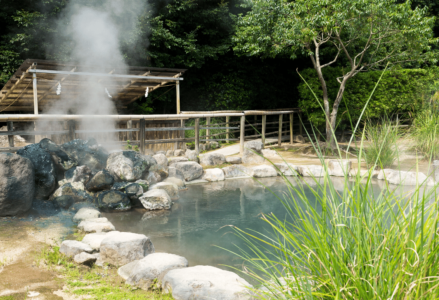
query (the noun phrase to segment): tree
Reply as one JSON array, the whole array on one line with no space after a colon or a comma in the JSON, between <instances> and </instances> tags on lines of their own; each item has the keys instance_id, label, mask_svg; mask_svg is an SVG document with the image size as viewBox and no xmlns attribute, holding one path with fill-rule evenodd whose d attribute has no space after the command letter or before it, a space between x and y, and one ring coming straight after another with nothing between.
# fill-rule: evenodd
<instances>
[{"instance_id":1,"label":"tree","mask_svg":"<svg viewBox=\"0 0 439 300\"><path fill-rule=\"evenodd\" d=\"M398 64L436 62L437 53L431 49L431 45L439 40L433 38L434 17L427 17L427 8L418 8L412 9L409 1L398 5L396 0L297 0L293 2L286 0L253 0L251 11L239 17L237 33L234 39L236 43L235 50L248 54L273 56L286 54L295 59L299 53L309 57L318 76L323 94L322 98L326 121L326 138L332 148L336 146L333 138L338 110L347 82L359 72L382 68L387 64ZM337 79L340 85L335 99L329 99L325 78L322 72L323 68L335 64L342 59L347 66L346 72Z\"/></svg>"}]
</instances>

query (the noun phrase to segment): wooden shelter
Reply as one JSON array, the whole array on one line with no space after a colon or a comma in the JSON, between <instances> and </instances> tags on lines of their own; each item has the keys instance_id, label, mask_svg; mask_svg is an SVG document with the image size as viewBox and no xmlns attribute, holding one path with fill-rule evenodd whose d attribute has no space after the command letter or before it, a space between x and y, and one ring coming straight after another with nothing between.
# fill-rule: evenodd
<instances>
[{"instance_id":1,"label":"wooden shelter","mask_svg":"<svg viewBox=\"0 0 439 300\"><path fill-rule=\"evenodd\" d=\"M183 80L182 75L186 70L180 69L141 67L113 68L109 66L103 69L92 66L82 66L77 64L43 60L27 59L9 80L0 92L0 113L4 112L27 113L32 112L37 115L56 101L78 97L84 89L92 83L97 81L109 91L117 108L121 109L140 98L148 88L148 93L164 87L176 86L177 115L180 111L180 101L179 82ZM62 85L62 94L57 94L58 85Z\"/></svg>"}]
</instances>

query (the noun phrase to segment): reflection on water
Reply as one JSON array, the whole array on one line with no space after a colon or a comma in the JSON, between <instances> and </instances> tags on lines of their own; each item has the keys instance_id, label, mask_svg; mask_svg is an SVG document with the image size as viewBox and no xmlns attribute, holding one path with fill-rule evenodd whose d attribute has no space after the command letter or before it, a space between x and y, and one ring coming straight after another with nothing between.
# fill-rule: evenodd
<instances>
[{"instance_id":1,"label":"reflection on water","mask_svg":"<svg viewBox=\"0 0 439 300\"><path fill-rule=\"evenodd\" d=\"M171 211L146 212L142 209L126 212L104 214L115 226L118 231L127 231L145 234L151 238L157 252L167 252L181 255L187 258L190 265L209 265L221 267L221 264L237 266L241 264L241 260L236 256L216 246L236 251L234 244L242 246L242 242L233 235L232 230L228 225L233 225L243 229L250 229L263 232L268 229L266 224L258 217L262 213L274 213L278 218L282 219L287 215L281 202L269 190L281 197L287 196L287 187L280 176L274 178L263 178L258 182L252 179L241 179L188 186L188 190L180 192L180 198L172 207ZM342 191L344 183L344 178L332 178L335 188ZM375 181L373 194L378 194L380 189L379 185ZM304 178L311 187L316 185L313 179ZM403 187L400 192L405 193L414 187ZM315 198L308 189L304 189L310 199ZM295 179L291 178L295 185Z\"/></svg>"}]
</instances>

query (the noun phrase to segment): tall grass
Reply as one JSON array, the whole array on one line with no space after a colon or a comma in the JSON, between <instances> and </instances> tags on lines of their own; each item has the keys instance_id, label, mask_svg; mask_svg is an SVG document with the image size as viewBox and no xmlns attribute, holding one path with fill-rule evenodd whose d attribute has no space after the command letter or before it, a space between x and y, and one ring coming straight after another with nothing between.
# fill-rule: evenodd
<instances>
[{"instance_id":1,"label":"tall grass","mask_svg":"<svg viewBox=\"0 0 439 300\"><path fill-rule=\"evenodd\" d=\"M262 215L262 219L269 227L268 233L264 233L236 228L236 233L247 245L239 249L238 254L244 261L244 272L258 284L254 291L256 296L263 299L439 299L439 238L438 234L439 208L439 199L433 189L425 190L421 182L409 193L403 194L398 192L400 187L396 188L385 185L379 190L373 188L372 181L372 170L378 166L380 159L375 159L368 175L361 177L359 172L354 179L345 174L343 187L337 187L325 171L325 177L319 179L313 178L311 184L295 178L291 181L284 177L288 192L283 196L276 195L285 207L285 216L278 216L271 214ZM361 146L358 157L358 163L362 162L364 155L363 147L366 135L366 130L361 136ZM381 152L386 145L388 134L378 146ZM322 154L319 159L324 162Z\"/></svg>"},{"instance_id":2,"label":"tall grass","mask_svg":"<svg viewBox=\"0 0 439 300\"><path fill-rule=\"evenodd\" d=\"M411 136L415 143L414 148L421 154L426 158L431 159L439 159L439 113L431 108L424 110L417 115L414 121L410 130Z\"/></svg>"},{"instance_id":3,"label":"tall grass","mask_svg":"<svg viewBox=\"0 0 439 300\"><path fill-rule=\"evenodd\" d=\"M372 120L367 120L365 123L365 138L368 143L367 147L364 151L364 157L367 165L370 168L375 165L379 168L385 168L389 167L394 163L398 156L398 151L397 142L401 135L398 127L398 123L394 124L387 118L383 118L377 122L373 122Z\"/></svg>"}]
</instances>

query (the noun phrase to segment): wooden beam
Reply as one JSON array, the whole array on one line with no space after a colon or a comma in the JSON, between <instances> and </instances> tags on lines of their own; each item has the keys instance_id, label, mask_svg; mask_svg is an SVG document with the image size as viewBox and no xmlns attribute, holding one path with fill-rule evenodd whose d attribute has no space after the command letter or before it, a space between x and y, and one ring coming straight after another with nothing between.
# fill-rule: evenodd
<instances>
[{"instance_id":1,"label":"wooden beam","mask_svg":"<svg viewBox=\"0 0 439 300\"><path fill-rule=\"evenodd\" d=\"M290 143L292 146L293 142L293 123L294 117L292 112L290 115Z\"/></svg>"},{"instance_id":2,"label":"wooden beam","mask_svg":"<svg viewBox=\"0 0 439 300\"><path fill-rule=\"evenodd\" d=\"M76 122L73 120L69 120L68 122L67 120L68 128L68 133L69 131L68 138L70 142L76 138Z\"/></svg>"},{"instance_id":3,"label":"wooden beam","mask_svg":"<svg viewBox=\"0 0 439 300\"><path fill-rule=\"evenodd\" d=\"M26 72L31 68L33 67L30 67L18 80L6 93L2 98L0 101L1 104L3 101L4 100L11 94L18 85L19 84L20 84L22 80L24 80L28 73Z\"/></svg>"},{"instance_id":4,"label":"wooden beam","mask_svg":"<svg viewBox=\"0 0 439 300\"><path fill-rule=\"evenodd\" d=\"M56 83L50 87L43 95L39 97L38 101L40 101L44 99L57 85L59 83ZM66 75L66 76L62 78L59 82L62 82L69 76L71 75ZM76 67L75 67L70 71L72 72L76 71ZM34 74L35 76L35 73Z\"/></svg>"},{"instance_id":5,"label":"wooden beam","mask_svg":"<svg viewBox=\"0 0 439 300\"><path fill-rule=\"evenodd\" d=\"M127 135L127 140L132 141L133 134L130 130ZM127 129L132 129L132 120L128 120L130 121L127 121Z\"/></svg>"}]
</instances>

